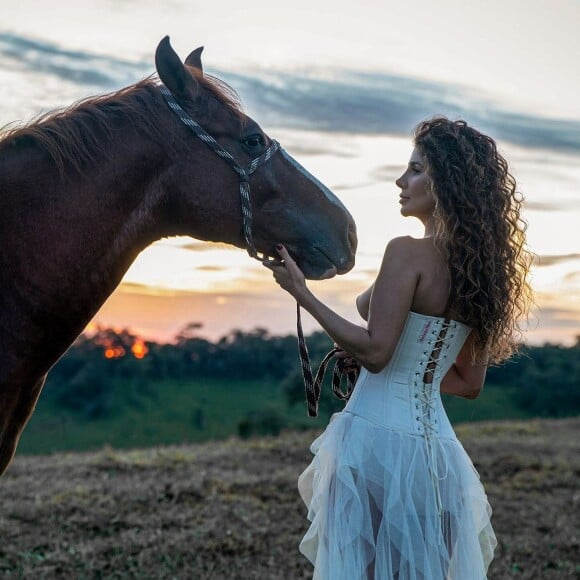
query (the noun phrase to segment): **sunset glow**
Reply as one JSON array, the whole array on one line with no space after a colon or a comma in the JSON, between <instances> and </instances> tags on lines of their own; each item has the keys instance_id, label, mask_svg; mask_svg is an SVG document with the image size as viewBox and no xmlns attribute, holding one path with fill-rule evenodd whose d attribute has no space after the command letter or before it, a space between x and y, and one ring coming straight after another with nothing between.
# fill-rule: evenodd
<instances>
[{"instance_id":1,"label":"sunset glow","mask_svg":"<svg viewBox=\"0 0 580 580\"><path fill-rule=\"evenodd\" d=\"M126 352L124 348L120 346L111 346L104 349L104 358L110 359L119 358L125 356Z\"/></svg>"},{"instance_id":2,"label":"sunset glow","mask_svg":"<svg viewBox=\"0 0 580 580\"><path fill-rule=\"evenodd\" d=\"M131 352L136 359L143 359L149 353L149 349L143 340L138 338L136 339L131 348Z\"/></svg>"}]
</instances>

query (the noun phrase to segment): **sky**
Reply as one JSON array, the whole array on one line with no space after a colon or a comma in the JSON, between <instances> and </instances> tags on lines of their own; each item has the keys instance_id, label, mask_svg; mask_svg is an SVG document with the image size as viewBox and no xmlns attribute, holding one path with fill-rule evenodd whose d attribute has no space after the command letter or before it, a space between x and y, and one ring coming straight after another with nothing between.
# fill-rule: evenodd
<instances>
[{"instance_id":1,"label":"sky","mask_svg":"<svg viewBox=\"0 0 580 580\"><path fill-rule=\"evenodd\" d=\"M247 112L341 198L357 222L359 234L357 264L350 274L311 285L315 292L342 315L359 323L353 299L374 280L386 242L397 235L421 236L420 223L400 217L394 180L403 170L411 150L411 130L418 121L437 113L464 119L497 139L527 200L525 210L530 248L538 255L532 278L538 306L530 322L529 341L571 343L580 332L580 111L579 38L580 4L577 0L472 2L445 0L335 2L296 0L287 5L263 1L235 2L100 0L90 2L55 0L50 3L0 0L0 81L4 88L0 111L0 126L15 120L25 121L37 114L87 96L121 88L153 72L153 54L158 41L167 34L182 57L201 44L205 69L225 79L239 92ZM274 333L293 332L295 311L292 299L277 289L270 276L241 251L180 237L158 241L140 255L119 287L92 322L129 329L147 338L169 340L190 322L203 322L201 333L215 339L234 328L266 327ZM316 322L305 316L306 331L318 329Z\"/></svg>"}]
</instances>

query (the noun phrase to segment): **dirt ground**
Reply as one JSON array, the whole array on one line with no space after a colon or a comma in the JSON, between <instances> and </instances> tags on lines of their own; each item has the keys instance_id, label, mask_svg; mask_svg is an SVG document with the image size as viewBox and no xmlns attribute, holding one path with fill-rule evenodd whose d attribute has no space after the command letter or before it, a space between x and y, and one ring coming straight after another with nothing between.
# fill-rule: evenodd
<instances>
[{"instance_id":1,"label":"dirt ground","mask_svg":"<svg viewBox=\"0 0 580 580\"><path fill-rule=\"evenodd\" d=\"M286 433L280 437L242 441L234 439L222 442L122 452L110 449L92 453L17 458L0 481L0 578L50 578L99 579L103 578L184 579L294 579L311 578L311 567L296 548L306 529L305 508L298 496L295 480L311 459L308 447L316 432ZM580 417L575 419L477 423L458 426L457 432L479 472L494 511L493 522L499 543L489 574L490 580L580 578Z\"/></svg>"}]
</instances>

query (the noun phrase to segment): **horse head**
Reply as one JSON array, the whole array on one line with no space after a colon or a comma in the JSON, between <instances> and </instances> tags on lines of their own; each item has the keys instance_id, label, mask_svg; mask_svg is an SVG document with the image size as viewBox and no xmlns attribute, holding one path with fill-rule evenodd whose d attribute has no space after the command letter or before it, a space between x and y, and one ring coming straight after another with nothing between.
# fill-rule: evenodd
<instances>
[{"instance_id":1,"label":"horse head","mask_svg":"<svg viewBox=\"0 0 580 580\"><path fill-rule=\"evenodd\" d=\"M353 267L357 241L354 220L339 199L280 147L267 162L256 169L249 177L251 214L252 218L251 235L256 251L276 257L275 244L283 243L308 279L320 279L347 272ZM173 142L171 162L164 171L162 182L168 199L166 206L167 219L179 228L177 232L212 241L223 241L247 249L248 243L243 234L242 209L240 199L240 179L236 171L192 133L174 114L170 138ZM158 45L156 53L156 67L161 81L184 111L228 153L239 167L246 167L271 147L272 141L255 121L241 111L236 96L229 87L214 77L204 74L201 59L202 47L194 50L183 64L166 37Z\"/></svg>"}]
</instances>

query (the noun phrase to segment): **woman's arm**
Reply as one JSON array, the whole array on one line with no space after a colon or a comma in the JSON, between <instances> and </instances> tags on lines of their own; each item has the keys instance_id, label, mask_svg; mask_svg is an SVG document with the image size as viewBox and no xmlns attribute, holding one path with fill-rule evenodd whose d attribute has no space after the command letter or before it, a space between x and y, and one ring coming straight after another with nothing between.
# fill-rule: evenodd
<instances>
[{"instance_id":1,"label":"woman's arm","mask_svg":"<svg viewBox=\"0 0 580 580\"><path fill-rule=\"evenodd\" d=\"M473 331L468 337L455 362L444 377L441 384L441 392L470 399L474 399L478 397L483 387L487 369L487 364L473 364L471 358L471 352L474 340Z\"/></svg>"},{"instance_id":2,"label":"woman's arm","mask_svg":"<svg viewBox=\"0 0 580 580\"><path fill-rule=\"evenodd\" d=\"M368 324L366 330L338 315L313 295L306 285L304 276L286 250L282 248L279 253L285 264L264 264L271 269L278 284L287 291L316 319L331 338L361 364L371 372L380 372L388 363L393 353L407 318L419 277L419 270L411 238L397 238L388 243L370 302Z\"/></svg>"}]
</instances>

